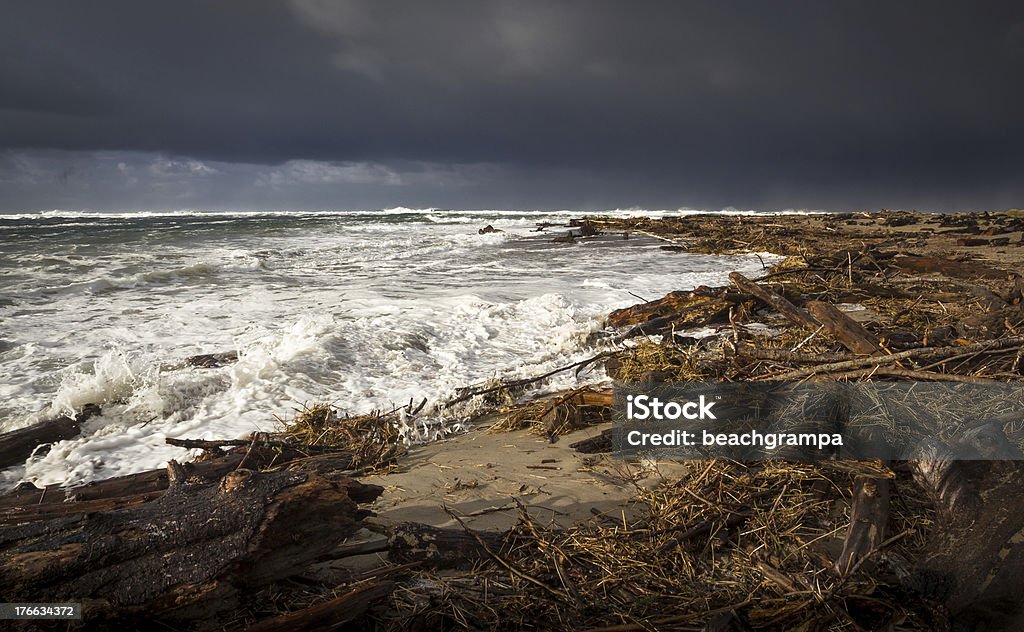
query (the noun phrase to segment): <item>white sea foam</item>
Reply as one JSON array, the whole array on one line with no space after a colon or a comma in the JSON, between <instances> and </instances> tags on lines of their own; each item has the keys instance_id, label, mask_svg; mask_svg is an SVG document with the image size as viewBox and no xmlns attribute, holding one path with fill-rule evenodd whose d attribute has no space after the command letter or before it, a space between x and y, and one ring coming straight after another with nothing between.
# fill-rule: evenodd
<instances>
[{"instance_id":1,"label":"white sea foam","mask_svg":"<svg viewBox=\"0 0 1024 632\"><path fill-rule=\"evenodd\" d=\"M275 427L304 403L328 401L353 414L427 398L431 405L454 395L457 389L496 378L528 377L594 354L587 341L609 310L635 303L634 294L654 299L670 290L725 282L732 269L755 275L762 267L758 257L667 256L653 238L603 239L572 245L554 245L549 234L531 232L537 221L563 221L577 212L479 211L455 213L433 209L391 209L385 213L225 214L216 220L183 212L170 223L165 214L103 215L101 224L38 231L35 219L5 228L0 258L0 431L21 427L45 417L79 410L88 402L102 405L102 414L87 421L80 437L58 443L50 452L0 474L0 484L27 478L39 484L80 482L157 467L188 455L165 444L165 437L232 438ZM411 441L430 440L459 428L466 415L457 411L444 418L434 413L405 421L401 432ZM237 350L238 362L213 369L187 367L183 361L188 355ZM577 377L571 371L558 376L550 388L575 384ZM476 230L488 223L506 232L479 235Z\"/></svg>"}]
</instances>

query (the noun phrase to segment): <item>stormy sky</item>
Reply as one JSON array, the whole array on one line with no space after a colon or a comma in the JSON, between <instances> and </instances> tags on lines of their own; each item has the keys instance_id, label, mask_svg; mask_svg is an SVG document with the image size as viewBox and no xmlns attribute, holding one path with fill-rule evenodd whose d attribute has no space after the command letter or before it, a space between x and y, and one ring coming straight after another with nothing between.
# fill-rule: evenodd
<instances>
[{"instance_id":1,"label":"stormy sky","mask_svg":"<svg viewBox=\"0 0 1024 632\"><path fill-rule=\"evenodd\" d=\"M1024 207L1024 2L729 1L430 1L346 0L91 2L33 0L0 4L0 212L52 209L363 209L400 206L462 208L783 208L968 210Z\"/></svg>"}]
</instances>

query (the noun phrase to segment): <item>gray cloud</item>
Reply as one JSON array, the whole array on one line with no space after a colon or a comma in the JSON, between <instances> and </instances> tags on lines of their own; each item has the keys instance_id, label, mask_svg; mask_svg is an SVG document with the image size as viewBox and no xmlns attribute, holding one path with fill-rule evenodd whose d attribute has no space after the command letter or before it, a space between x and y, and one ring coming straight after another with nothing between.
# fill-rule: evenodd
<instances>
[{"instance_id":1,"label":"gray cloud","mask_svg":"<svg viewBox=\"0 0 1024 632\"><path fill-rule=\"evenodd\" d=\"M0 18L0 210L69 207L375 207L392 205L554 207L917 207L942 209L1020 206L1024 191L1023 32L1024 8L1018 3L744 2L411 2L318 0L149 3L108 0L100 3L40 2L4 4Z\"/></svg>"}]
</instances>

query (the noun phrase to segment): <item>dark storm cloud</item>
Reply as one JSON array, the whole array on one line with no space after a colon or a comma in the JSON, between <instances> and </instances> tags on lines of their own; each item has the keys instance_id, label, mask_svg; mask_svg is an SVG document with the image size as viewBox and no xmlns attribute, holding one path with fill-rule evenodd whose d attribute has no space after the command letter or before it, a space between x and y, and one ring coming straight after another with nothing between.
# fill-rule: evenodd
<instances>
[{"instance_id":1,"label":"dark storm cloud","mask_svg":"<svg viewBox=\"0 0 1024 632\"><path fill-rule=\"evenodd\" d=\"M294 0L287 2L188 2L6 3L0 18L0 206L109 205L203 205L345 206L395 203L458 206L697 206L978 208L1020 205L1024 188L1024 6L1019 3L765 2L417 2ZM171 176L155 166L163 163L195 166Z\"/></svg>"}]
</instances>

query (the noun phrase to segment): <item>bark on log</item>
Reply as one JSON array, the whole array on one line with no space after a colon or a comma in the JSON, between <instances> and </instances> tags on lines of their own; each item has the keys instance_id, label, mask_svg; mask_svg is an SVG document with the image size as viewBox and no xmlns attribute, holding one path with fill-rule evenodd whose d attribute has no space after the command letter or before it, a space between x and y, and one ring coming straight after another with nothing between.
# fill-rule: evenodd
<instances>
[{"instance_id":1,"label":"bark on log","mask_svg":"<svg viewBox=\"0 0 1024 632\"><path fill-rule=\"evenodd\" d=\"M813 353L788 351L783 349L765 349L755 345L740 343L735 350L736 355L744 358L758 360L766 360L789 364L830 363L844 361L850 357L845 353Z\"/></svg>"},{"instance_id":2,"label":"bark on log","mask_svg":"<svg viewBox=\"0 0 1024 632\"><path fill-rule=\"evenodd\" d=\"M493 553L501 550L505 535L500 533L480 532L469 533L462 529L444 529L418 523L406 523L397 523L389 529L389 560L395 563L421 562L424 566L434 568L470 568L480 562L491 558L487 551L480 543L482 541Z\"/></svg>"},{"instance_id":3,"label":"bark on log","mask_svg":"<svg viewBox=\"0 0 1024 632\"><path fill-rule=\"evenodd\" d=\"M872 355L884 353L876 338L848 316L831 304L818 301L812 301L807 304L809 312L825 329L829 333L853 353L864 355Z\"/></svg>"},{"instance_id":4,"label":"bark on log","mask_svg":"<svg viewBox=\"0 0 1024 632\"><path fill-rule=\"evenodd\" d=\"M389 596L396 588L395 582L384 581L379 583L361 586L332 600L295 612L262 621L248 628L245 632L327 632L331 630L344 629L346 625L362 617L375 602Z\"/></svg>"},{"instance_id":5,"label":"bark on log","mask_svg":"<svg viewBox=\"0 0 1024 632\"><path fill-rule=\"evenodd\" d=\"M729 278L741 291L752 295L776 311L780 313L796 325L806 327L813 330L819 329L820 324L805 310L798 307L782 296L769 291L737 272L731 272Z\"/></svg>"},{"instance_id":6,"label":"bark on log","mask_svg":"<svg viewBox=\"0 0 1024 632\"><path fill-rule=\"evenodd\" d=\"M93 416L99 414L101 408L94 404L88 404L78 413L73 416L62 416L54 419L50 419L28 427L0 434L0 469L24 463L40 445L51 443L75 437L81 433L81 424Z\"/></svg>"},{"instance_id":7,"label":"bark on log","mask_svg":"<svg viewBox=\"0 0 1024 632\"><path fill-rule=\"evenodd\" d=\"M356 504L376 498L383 489L346 478L331 479L306 473L235 470L216 483L192 484L185 468L172 461L168 466L169 490L156 500L130 508L0 526L0 600L34 602L87 601L87 616L122 616L140 612L172 619L206 616L230 606L239 591L296 574L360 528L365 513Z\"/></svg>"}]
</instances>

